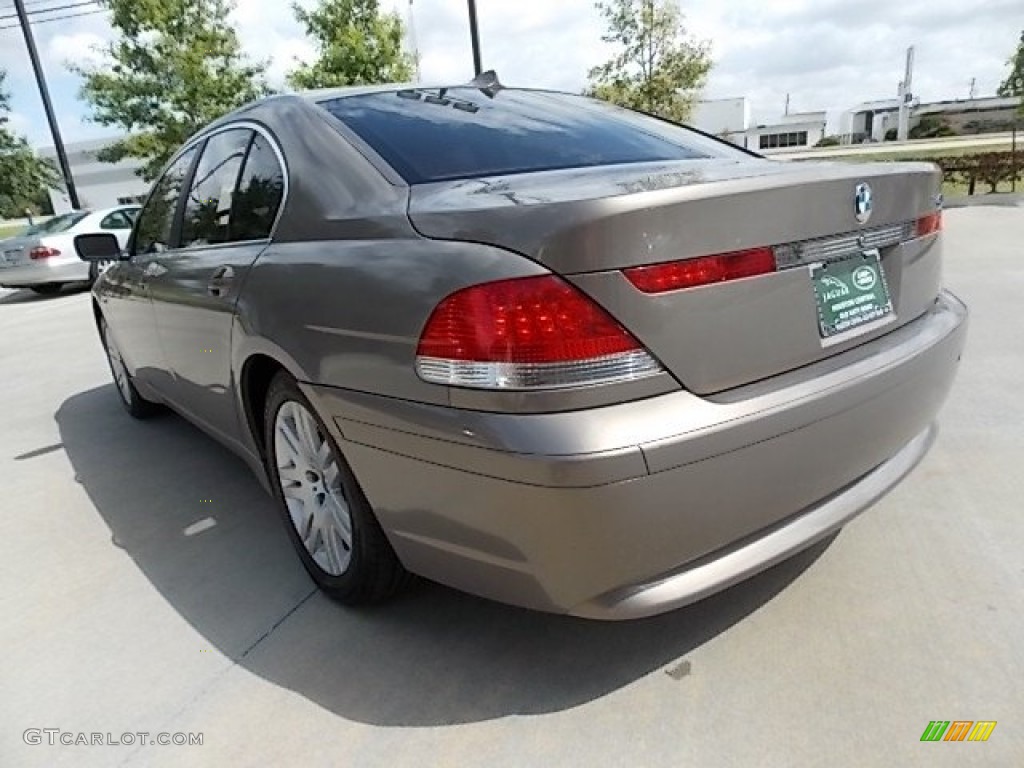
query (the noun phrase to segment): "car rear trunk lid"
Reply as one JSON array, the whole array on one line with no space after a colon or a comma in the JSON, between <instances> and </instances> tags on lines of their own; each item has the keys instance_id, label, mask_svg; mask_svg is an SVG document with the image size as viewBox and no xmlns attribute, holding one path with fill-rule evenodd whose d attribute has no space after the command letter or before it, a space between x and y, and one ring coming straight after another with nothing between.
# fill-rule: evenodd
<instances>
[{"instance_id":1,"label":"car rear trunk lid","mask_svg":"<svg viewBox=\"0 0 1024 768\"><path fill-rule=\"evenodd\" d=\"M940 269L937 237L916 238L915 221L936 211L942 175L930 164L835 164L785 163L751 158L702 160L547 172L413 186L409 214L414 226L427 237L481 242L517 251L570 279L616 317L691 391L704 394L735 387L819 360L894 329L925 312L939 292ZM772 247L779 267L771 274L657 294L645 294L628 281L623 269L764 247ZM829 334L822 330L823 297L816 298L815 280L831 269L847 282L856 263L849 258L878 259L876 271L891 299L891 312L873 323ZM864 183L870 187L871 211L865 222L857 219L856 199Z\"/></svg>"}]
</instances>

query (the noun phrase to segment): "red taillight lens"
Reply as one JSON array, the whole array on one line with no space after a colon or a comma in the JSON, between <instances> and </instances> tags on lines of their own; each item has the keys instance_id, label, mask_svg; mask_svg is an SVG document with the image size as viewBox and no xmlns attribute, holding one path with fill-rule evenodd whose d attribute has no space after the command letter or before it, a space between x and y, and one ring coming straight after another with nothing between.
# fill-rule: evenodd
<instances>
[{"instance_id":1,"label":"red taillight lens","mask_svg":"<svg viewBox=\"0 0 1024 768\"><path fill-rule=\"evenodd\" d=\"M31 250L29 254L30 258L34 260L43 259L59 256L61 252L57 249L44 246L37 246Z\"/></svg>"},{"instance_id":2,"label":"red taillight lens","mask_svg":"<svg viewBox=\"0 0 1024 768\"><path fill-rule=\"evenodd\" d=\"M469 287L446 297L433 311L421 335L417 351L417 372L427 381L458 386L519 389L550 388L630 380L660 372L661 367L627 330L585 295L554 275L497 281Z\"/></svg>"},{"instance_id":3,"label":"red taillight lens","mask_svg":"<svg viewBox=\"0 0 1024 768\"><path fill-rule=\"evenodd\" d=\"M623 273L635 287L646 293L660 293L705 285L774 272L777 268L772 248L764 247L736 252L626 269Z\"/></svg>"},{"instance_id":4,"label":"red taillight lens","mask_svg":"<svg viewBox=\"0 0 1024 768\"><path fill-rule=\"evenodd\" d=\"M942 228L942 212L940 211L919 218L916 223L915 232L917 237L922 237L940 232Z\"/></svg>"}]
</instances>

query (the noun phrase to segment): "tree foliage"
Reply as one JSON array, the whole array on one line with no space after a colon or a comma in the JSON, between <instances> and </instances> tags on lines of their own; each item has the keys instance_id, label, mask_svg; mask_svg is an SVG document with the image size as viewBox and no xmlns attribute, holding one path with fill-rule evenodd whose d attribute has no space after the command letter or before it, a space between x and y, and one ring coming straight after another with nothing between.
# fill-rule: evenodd
<instances>
[{"instance_id":1,"label":"tree foliage","mask_svg":"<svg viewBox=\"0 0 1024 768\"><path fill-rule=\"evenodd\" d=\"M918 161L935 163L941 168L946 182L962 184L968 186L968 195L975 195L977 182L988 184L990 193L997 192L1001 184L1007 184L1024 178L1024 171L1016 155L1010 152L988 152L970 155L912 158L914 157L900 158L909 161Z\"/></svg>"},{"instance_id":2,"label":"tree foliage","mask_svg":"<svg viewBox=\"0 0 1024 768\"><path fill-rule=\"evenodd\" d=\"M112 162L131 156L146 161L140 175L152 180L177 148L190 136L212 120L269 92L264 79L265 63L248 61L228 17L234 5L228 0L100 0L112 13L111 24L119 34L115 41L99 49L103 59L99 65L69 65L70 69L83 77L82 97L92 105L92 119L99 124L119 127L129 135L101 152L99 159Z\"/></svg>"},{"instance_id":3,"label":"tree foliage","mask_svg":"<svg viewBox=\"0 0 1024 768\"><path fill-rule=\"evenodd\" d=\"M617 46L618 52L612 59L590 71L587 94L630 108L654 114L680 123L688 118L697 93L701 89L712 66L709 42L695 40L688 35L683 22L683 17L675 0L609 0L595 4L606 22L606 31L601 40Z\"/></svg>"},{"instance_id":4,"label":"tree foliage","mask_svg":"<svg viewBox=\"0 0 1024 768\"><path fill-rule=\"evenodd\" d=\"M957 133L943 116L936 115L923 115L915 126L909 129L908 138L913 139L920 139L937 138L957 135Z\"/></svg>"},{"instance_id":5,"label":"tree foliage","mask_svg":"<svg viewBox=\"0 0 1024 768\"><path fill-rule=\"evenodd\" d=\"M1024 97L1024 31L1022 31L1019 44L1015 53L1009 60L1010 72L997 91L998 95L1002 97L1009 97L1013 96ZM1024 112L1024 98L1022 98L1021 111Z\"/></svg>"},{"instance_id":6,"label":"tree foliage","mask_svg":"<svg viewBox=\"0 0 1024 768\"><path fill-rule=\"evenodd\" d=\"M406 82L413 78L413 60L403 49L403 24L397 13L381 13L378 0L321 0L313 10L306 10L297 4L293 5L294 14L315 44L318 56L314 62L300 66L288 74L288 84L297 89L312 89L353 85Z\"/></svg>"},{"instance_id":7,"label":"tree foliage","mask_svg":"<svg viewBox=\"0 0 1024 768\"><path fill-rule=\"evenodd\" d=\"M57 186L59 177L53 165L48 161L37 156L24 137L16 134L10 126L10 110L9 95L3 88L7 73L0 69L0 215L11 218L21 216L28 207L38 209L47 189Z\"/></svg>"}]
</instances>

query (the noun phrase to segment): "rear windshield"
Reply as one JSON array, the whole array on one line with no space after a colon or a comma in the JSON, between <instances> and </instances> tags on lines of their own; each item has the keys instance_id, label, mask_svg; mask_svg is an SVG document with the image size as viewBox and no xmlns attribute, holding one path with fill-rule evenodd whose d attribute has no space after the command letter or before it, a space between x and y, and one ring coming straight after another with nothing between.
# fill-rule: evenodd
<instances>
[{"instance_id":1,"label":"rear windshield","mask_svg":"<svg viewBox=\"0 0 1024 768\"><path fill-rule=\"evenodd\" d=\"M319 103L322 107L348 126L410 184L571 168L704 158L734 154L739 151L680 126L579 96L509 89L500 90L492 97L473 87L440 89L413 89L343 97Z\"/></svg>"},{"instance_id":2,"label":"rear windshield","mask_svg":"<svg viewBox=\"0 0 1024 768\"><path fill-rule=\"evenodd\" d=\"M48 234L54 234L67 231L74 226L80 221L90 214L87 212L78 211L57 216L39 224L34 225L24 232L25 236Z\"/></svg>"}]
</instances>

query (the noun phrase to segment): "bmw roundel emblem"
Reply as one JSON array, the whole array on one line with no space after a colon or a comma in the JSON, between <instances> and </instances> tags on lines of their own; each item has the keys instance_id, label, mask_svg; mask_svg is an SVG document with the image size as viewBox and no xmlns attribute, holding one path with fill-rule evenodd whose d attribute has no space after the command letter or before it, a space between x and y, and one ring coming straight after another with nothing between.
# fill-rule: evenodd
<instances>
[{"instance_id":1,"label":"bmw roundel emblem","mask_svg":"<svg viewBox=\"0 0 1024 768\"><path fill-rule=\"evenodd\" d=\"M856 186L855 193L855 215L858 222L865 223L870 219L873 207L873 195L871 187L866 183L860 183Z\"/></svg>"}]
</instances>

